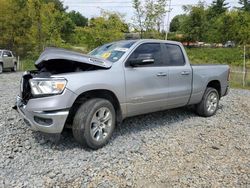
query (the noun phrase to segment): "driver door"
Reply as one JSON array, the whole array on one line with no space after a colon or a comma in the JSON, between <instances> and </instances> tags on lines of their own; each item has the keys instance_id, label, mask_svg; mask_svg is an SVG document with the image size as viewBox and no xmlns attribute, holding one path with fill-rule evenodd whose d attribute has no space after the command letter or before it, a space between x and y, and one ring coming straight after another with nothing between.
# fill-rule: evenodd
<instances>
[{"instance_id":1,"label":"driver door","mask_svg":"<svg viewBox=\"0 0 250 188\"><path fill-rule=\"evenodd\" d=\"M163 67L163 61L162 52L163 48L161 43L143 43L135 49L135 50L130 56L127 61L125 65L126 94L127 112L127 116L132 116L151 112L163 109L162 108L162 103L167 101L168 95L168 67ZM151 54L154 60L153 64L147 64L134 67L130 65L130 59L135 59L138 57L143 57L143 54Z\"/></svg>"}]
</instances>

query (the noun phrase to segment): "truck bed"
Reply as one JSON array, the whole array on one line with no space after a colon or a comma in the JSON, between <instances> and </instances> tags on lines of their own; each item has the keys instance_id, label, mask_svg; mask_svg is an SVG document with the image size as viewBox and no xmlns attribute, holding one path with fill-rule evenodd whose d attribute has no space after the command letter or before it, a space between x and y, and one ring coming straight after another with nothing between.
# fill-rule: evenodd
<instances>
[{"instance_id":1,"label":"truck bed","mask_svg":"<svg viewBox=\"0 0 250 188\"><path fill-rule=\"evenodd\" d=\"M208 83L213 80L218 81L219 85L220 83L220 88L221 92L220 93L220 97L221 97L225 95L227 91L228 83L229 71L230 69L228 65L214 64L191 64L192 69L193 73L192 92L189 104L194 104L201 99L206 88Z\"/></svg>"}]
</instances>

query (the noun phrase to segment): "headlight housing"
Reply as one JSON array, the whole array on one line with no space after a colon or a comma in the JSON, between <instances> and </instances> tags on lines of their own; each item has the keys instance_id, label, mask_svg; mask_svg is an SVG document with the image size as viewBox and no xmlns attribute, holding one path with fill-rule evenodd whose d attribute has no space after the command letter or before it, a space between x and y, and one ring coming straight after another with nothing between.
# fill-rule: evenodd
<instances>
[{"instance_id":1,"label":"headlight housing","mask_svg":"<svg viewBox=\"0 0 250 188\"><path fill-rule=\"evenodd\" d=\"M35 78L29 80L32 95L36 96L39 95L46 95L61 94L64 90L66 86L67 82L67 80L63 78L55 78L47 79Z\"/></svg>"}]
</instances>

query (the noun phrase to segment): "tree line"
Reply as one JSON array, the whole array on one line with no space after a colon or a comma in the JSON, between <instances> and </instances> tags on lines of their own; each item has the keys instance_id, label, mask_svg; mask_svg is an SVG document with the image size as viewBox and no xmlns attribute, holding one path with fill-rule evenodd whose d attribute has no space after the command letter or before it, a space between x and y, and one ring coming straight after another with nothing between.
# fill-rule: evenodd
<instances>
[{"instance_id":1,"label":"tree line","mask_svg":"<svg viewBox=\"0 0 250 188\"><path fill-rule=\"evenodd\" d=\"M102 12L102 15L99 17L88 19L78 12L73 11L67 12L67 9L60 0L0 0L0 10L1 14L0 19L0 49L9 49L14 51L18 55L22 57L27 57L37 56L47 46L69 48L73 45L83 45L90 49L109 41L123 39L123 33L128 31L128 27L120 14L109 12Z\"/></svg>"},{"instance_id":2,"label":"tree line","mask_svg":"<svg viewBox=\"0 0 250 188\"><path fill-rule=\"evenodd\" d=\"M116 40L124 39L124 33L132 32L139 33L141 38L153 38L164 39L166 27L164 20L168 10L168 0L132 0L132 5L134 9L133 24L126 23L123 15L113 12L102 11L101 16L88 19L78 12L72 11L67 11L67 7L64 6L61 0L0 0L0 48L13 50L18 55L22 57L37 57L45 47L51 46L67 48L74 46L83 46L87 49L91 49L108 42ZM184 6L185 14L176 16L171 22L170 27L170 39L184 41L200 41L218 43L223 43L229 40L232 40L238 43L250 43L250 2L247 0L240 0L240 8L229 9L228 3L224 0L214 0L211 5L207 6L202 2L195 6Z\"/></svg>"},{"instance_id":3,"label":"tree line","mask_svg":"<svg viewBox=\"0 0 250 188\"><path fill-rule=\"evenodd\" d=\"M214 0L211 5L205 6L204 2L199 2L198 6L184 6L185 14L179 15L173 18L170 25L171 38L175 40L179 40L189 42L200 41L214 43L224 43L227 41L233 41L239 44L243 44L250 43L250 1L246 0L240 0L239 3L240 7L233 7L230 8L228 3L224 0Z\"/></svg>"}]
</instances>

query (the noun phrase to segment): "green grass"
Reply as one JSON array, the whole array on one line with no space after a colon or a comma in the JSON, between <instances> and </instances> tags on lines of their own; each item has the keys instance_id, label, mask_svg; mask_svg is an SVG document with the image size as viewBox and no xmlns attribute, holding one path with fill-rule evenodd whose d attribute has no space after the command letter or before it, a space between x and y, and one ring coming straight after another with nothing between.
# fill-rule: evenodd
<instances>
[{"instance_id":1,"label":"green grass","mask_svg":"<svg viewBox=\"0 0 250 188\"><path fill-rule=\"evenodd\" d=\"M239 48L187 48L186 50L189 58L192 64L226 64L230 66L232 71L236 70L237 71L242 71L243 61L243 49L238 47ZM250 89L250 60L247 60L247 67L248 71L246 80L245 87L242 86L242 74L240 73L235 73L231 72L230 77L230 86L234 88ZM250 54L250 48L247 53Z\"/></svg>"},{"instance_id":2,"label":"green grass","mask_svg":"<svg viewBox=\"0 0 250 188\"><path fill-rule=\"evenodd\" d=\"M239 66L237 65L242 65L243 61L243 49L239 48L186 48L187 53L190 60L192 64L223 64L234 65Z\"/></svg>"},{"instance_id":3,"label":"green grass","mask_svg":"<svg viewBox=\"0 0 250 188\"><path fill-rule=\"evenodd\" d=\"M230 86L232 87L246 89L250 89L250 68L248 71L245 82L245 87L243 87L243 80L242 82L243 78L242 79L243 75L244 74L233 72L232 72L234 69L234 67L232 67L232 70L230 76Z\"/></svg>"},{"instance_id":4,"label":"green grass","mask_svg":"<svg viewBox=\"0 0 250 188\"><path fill-rule=\"evenodd\" d=\"M246 89L250 90L250 86L247 86L243 87L242 84L240 84L236 82L230 82L230 88L235 88L242 89Z\"/></svg>"}]
</instances>

